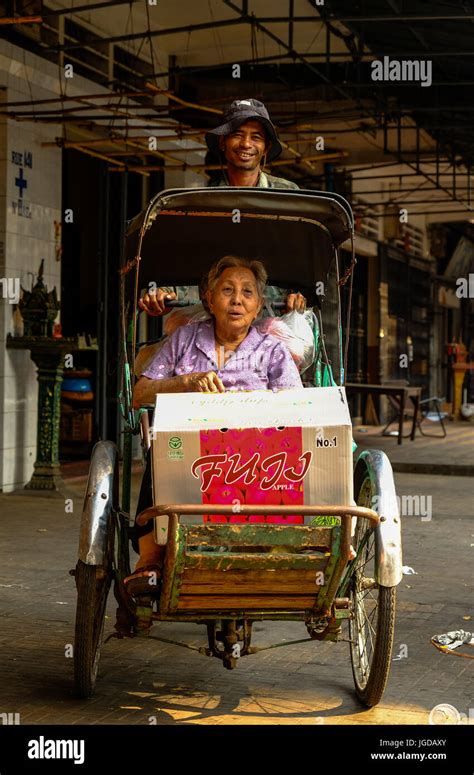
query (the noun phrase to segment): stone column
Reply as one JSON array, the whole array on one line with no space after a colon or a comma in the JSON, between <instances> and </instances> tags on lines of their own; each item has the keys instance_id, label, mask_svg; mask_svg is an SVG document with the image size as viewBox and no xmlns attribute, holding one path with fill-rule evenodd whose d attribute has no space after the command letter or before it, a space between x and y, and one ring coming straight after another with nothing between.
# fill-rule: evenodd
<instances>
[{"instance_id":1,"label":"stone column","mask_svg":"<svg viewBox=\"0 0 474 775\"><path fill-rule=\"evenodd\" d=\"M7 347L13 349L30 349L32 359L37 366L38 390L37 449L33 475L25 486L25 490L35 490L57 492L64 491L64 484L60 474L58 451L59 445L60 399L65 353L71 350L74 344L74 339L58 339L35 337L14 337L8 336Z\"/></svg>"}]
</instances>

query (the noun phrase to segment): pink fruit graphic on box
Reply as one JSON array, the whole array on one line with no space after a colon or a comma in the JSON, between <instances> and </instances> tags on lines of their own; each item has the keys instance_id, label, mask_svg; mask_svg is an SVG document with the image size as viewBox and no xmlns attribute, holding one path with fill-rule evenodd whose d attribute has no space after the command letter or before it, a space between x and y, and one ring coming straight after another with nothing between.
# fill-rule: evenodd
<instances>
[{"instance_id":1,"label":"pink fruit graphic on box","mask_svg":"<svg viewBox=\"0 0 474 775\"><path fill-rule=\"evenodd\" d=\"M265 490L261 490L259 483L256 483L246 488L245 500L246 504L259 505L281 505L281 492L275 489Z\"/></svg>"},{"instance_id":2,"label":"pink fruit graphic on box","mask_svg":"<svg viewBox=\"0 0 474 775\"><path fill-rule=\"evenodd\" d=\"M229 459L229 453L226 449L222 441L217 441L213 438L207 451L203 451L203 454L208 455L227 455L227 459L218 463L219 467L222 472L219 476L214 476L212 480L212 485L220 483L224 483L226 474L227 474L231 467L231 463Z\"/></svg>"},{"instance_id":3,"label":"pink fruit graphic on box","mask_svg":"<svg viewBox=\"0 0 474 775\"><path fill-rule=\"evenodd\" d=\"M248 522L248 517L247 515L237 514L232 514L229 519L230 524L231 523L244 523Z\"/></svg>"},{"instance_id":4,"label":"pink fruit graphic on box","mask_svg":"<svg viewBox=\"0 0 474 775\"><path fill-rule=\"evenodd\" d=\"M222 432L222 440L226 443L230 443L234 445L240 449L241 444L249 438L251 438L254 432L252 429L228 429Z\"/></svg>"},{"instance_id":5,"label":"pink fruit graphic on box","mask_svg":"<svg viewBox=\"0 0 474 775\"><path fill-rule=\"evenodd\" d=\"M230 458L231 456L241 454L238 444L234 443L230 440L225 440L221 445L222 451Z\"/></svg>"},{"instance_id":6,"label":"pink fruit graphic on box","mask_svg":"<svg viewBox=\"0 0 474 775\"><path fill-rule=\"evenodd\" d=\"M259 483L255 483L247 488L245 495L245 501L247 505L268 505L269 507L281 504L281 492L275 489L267 490L261 490ZM261 521L265 522L267 517L258 515L251 515L249 522Z\"/></svg>"},{"instance_id":7,"label":"pink fruit graphic on box","mask_svg":"<svg viewBox=\"0 0 474 775\"><path fill-rule=\"evenodd\" d=\"M282 501L284 505L304 505L304 495L302 485L295 485L290 489L282 489L281 492ZM270 523L304 524L304 517L301 515L289 515L282 517L269 517L267 521ZM287 487L291 487L288 484Z\"/></svg>"},{"instance_id":8,"label":"pink fruit graphic on box","mask_svg":"<svg viewBox=\"0 0 474 775\"><path fill-rule=\"evenodd\" d=\"M301 457L302 453L302 428L259 428L247 429L207 430L200 432L201 456L214 455L223 455L226 459L210 464L205 464L205 460L199 461L202 488L208 493L211 502L229 505L238 500L247 504L264 505L303 504L303 487L295 483L293 489L284 489L289 486L289 481L285 476L285 471L302 471ZM249 517L238 514L229 515L229 518L216 514L208 516L206 521L225 522L242 522L249 521L263 523L267 518L263 515L253 515ZM295 519L299 523L304 522L302 517L293 516L289 518L275 517L270 521L283 523Z\"/></svg>"},{"instance_id":9,"label":"pink fruit graphic on box","mask_svg":"<svg viewBox=\"0 0 474 775\"><path fill-rule=\"evenodd\" d=\"M240 451L242 463L247 461L257 454L257 467L261 467L262 462L274 454L273 442L271 438L260 436L249 439L241 445Z\"/></svg>"},{"instance_id":10,"label":"pink fruit graphic on box","mask_svg":"<svg viewBox=\"0 0 474 775\"><path fill-rule=\"evenodd\" d=\"M217 484L211 488L208 494L210 504L234 506L244 503L244 493L238 488L236 486L224 484ZM213 517L220 518L215 521L219 521L228 522L228 516L222 515L211 515L211 522Z\"/></svg>"},{"instance_id":11,"label":"pink fruit graphic on box","mask_svg":"<svg viewBox=\"0 0 474 775\"><path fill-rule=\"evenodd\" d=\"M208 454L211 447L222 442L223 438L220 430L209 429L211 430L200 431L200 446L202 454Z\"/></svg>"},{"instance_id":12,"label":"pink fruit graphic on box","mask_svg":"<svg viewBox=\"0 0 474 775\"><path fill-rule=\"evenodd\" d=\"M233 485L223 484L213 484L209 490L208 493L209 502L213 504L224 505L232 505L235 500L242 504L244 503L244 495L241 489Z\"/></svg>"},{"instance_id":13,"label":"pink fruit graphic on box","mask_svg":"<svg viewBox=\"0 0 474 775\"><path fill-rule=\"evenodd\" d=\"M296 486L291 489L282 489L281 492L282 500L283 504L288 505L304 505L304 494L301 486Z\"/></svg>"},{"instance_id":14,"label":"pink fruit graphic on box","mask_svg":"<svg viewBox=\"0 0 474 775\"><path fill-rule=\"evenodd\" d=\"M302 441L301 430L298 428L286 428L280 431L276 430L273 437L273 444L275 452L285 451L288 455L288 462L294 464L302 453Z\"/></svg>"}]
</instances>

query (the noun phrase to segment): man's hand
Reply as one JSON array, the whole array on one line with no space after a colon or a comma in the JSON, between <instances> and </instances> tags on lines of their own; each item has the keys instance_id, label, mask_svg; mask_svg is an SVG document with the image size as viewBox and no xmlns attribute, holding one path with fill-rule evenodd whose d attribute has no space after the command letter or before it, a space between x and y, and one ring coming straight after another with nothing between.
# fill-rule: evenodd
<instances>
[{"instance_id":1,"label":"man's hand","mask_svg":"<svg viewBox=\"0 0 474 775\"><path fill-rule=\"evenodd\" d=\"M289 312L293 310L303 313L306 308L306 298L300 293L292 293L287 296L286 301L286 308L285 312Z\"/></svg>"},{"instance_id":2,"label":"man's hand","mask_svg":"<svg viewBox=\"0 0 474 775\"><path fill-rule=\"evenodd\" d=\"M139 307L144 311L151 316L161 316L171 311L172 308L166 307L166 301L171 301L177 298L176 293L167 291L159 288L155 291L152 291L145 293L138 303Z\"/></svg>"},{"instance_id":3,"label":"man's hand","mask_svg":"<svg viewBox=\"0 0 474 775\"><path fill-rule=\"evenodd\" d=\"M225 392L225 388L222 381L214 371L207 372L201 372L191 373L187 375L183 375L186 391L191 392L214 393Z\"/></svg>"}]
</instances>

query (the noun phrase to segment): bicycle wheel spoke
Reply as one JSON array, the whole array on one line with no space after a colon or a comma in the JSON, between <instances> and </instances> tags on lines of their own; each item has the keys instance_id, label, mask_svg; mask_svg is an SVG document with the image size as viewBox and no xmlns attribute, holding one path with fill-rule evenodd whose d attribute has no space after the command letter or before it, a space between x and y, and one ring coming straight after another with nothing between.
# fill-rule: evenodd
<instances>
[{"instance_id":1,"label":"bicycle wheel spoke","mask_svg":"<svg viewBox=\"0 0 474 775\"><path fill-rule=\"evenodd\" d=\"M376 528L367 520L359 519L352 540L356 555L356 560L349 572L350 591L352 607L352 615L349 621L349 633L352 668L357 696L368 707L372 707L380 701L388 676L390 666L393 640L395 593L393 588L380 586L376 569L377 563ZM356 468L354 493L357 505L373 508L374 498L380 491L381 486L388 485L389 493L394 484L389 475L382 480L376 465L369 452L367 459L359 459Z\"/></svg>"},{"instance_id":2,"label":"bicycle wheel spoke","mask_svg":"<svg viewBox=\"0 0 474 775\"><path fill-rule=\"evenodd\" d=\"M362 677L363 685L367 680L370 672L374 651L374 646L376 638L376 620L378 601L373 589L361 588L365 578L374 578L370 570L373 566L375 555L375 544L371 526L359 521L354 538L359 556L354 573L355 577L355 626L358 634L354 640L358 647L357 652L358 668ZM371 500L367 495L365 506L370 504Z\"/></svg>"}]
</instances>

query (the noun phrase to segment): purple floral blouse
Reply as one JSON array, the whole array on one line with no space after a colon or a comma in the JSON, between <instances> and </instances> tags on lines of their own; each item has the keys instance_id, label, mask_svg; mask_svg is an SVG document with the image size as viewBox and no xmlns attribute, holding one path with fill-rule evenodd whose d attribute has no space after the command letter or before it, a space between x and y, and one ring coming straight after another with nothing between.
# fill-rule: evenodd
<instances>
[{"instance_id":1,"label":"purple floral blouse","mask_svg":"<svg viewBox=\"0 0 474 775\"><path fill-rule=\"evenodd\" d=\"M248 390L267 389L276 390L302 387L301 377L289 351L284 344L272 335L261 333L251 326L246 337L219 370L215 358L214 320L207 320L180 327L169 337L142 375L152 379L162 379L194 372L216 371L227 390Z\"/></svg>"}]
</instances>

